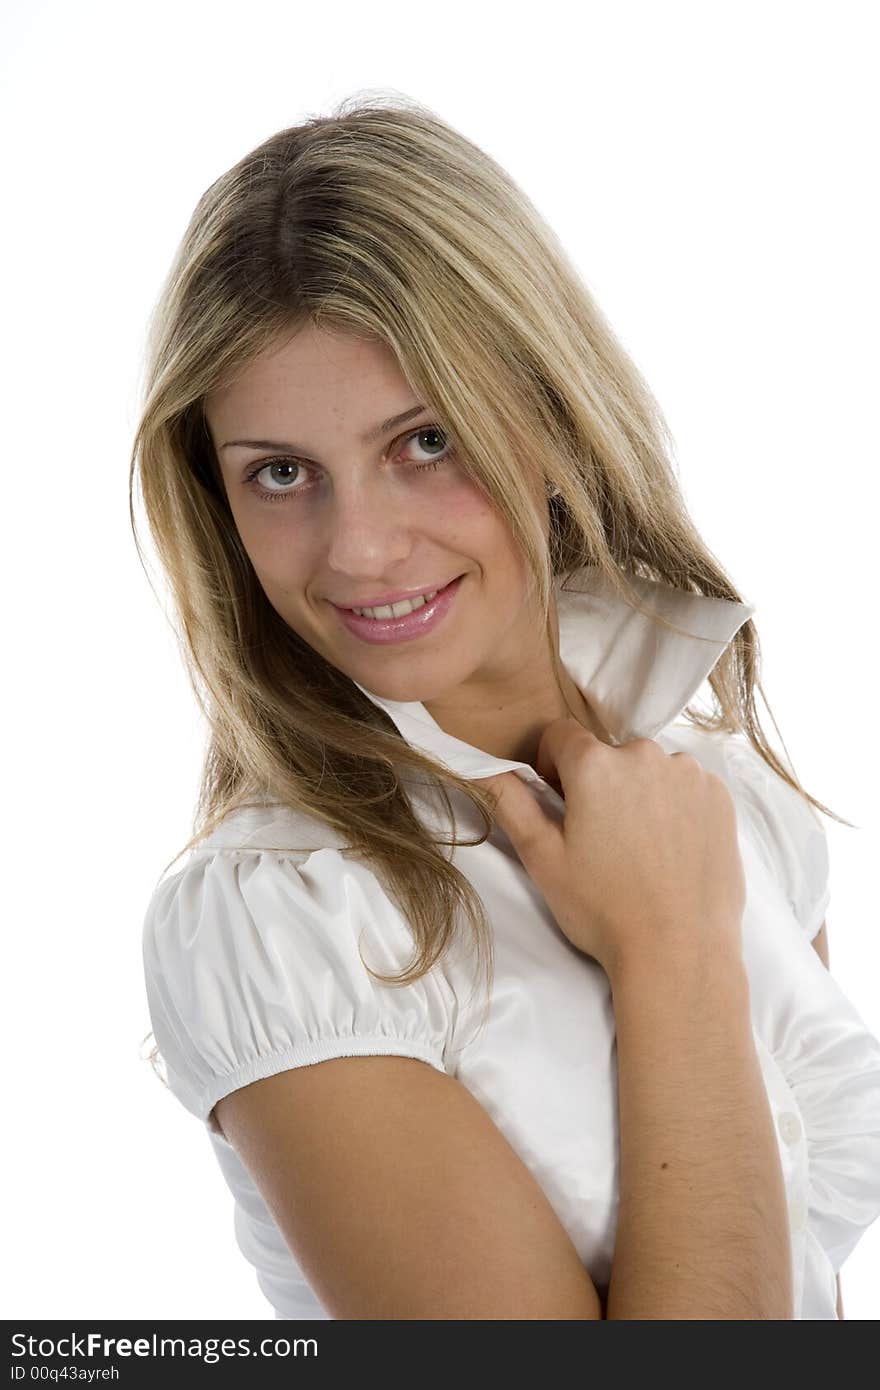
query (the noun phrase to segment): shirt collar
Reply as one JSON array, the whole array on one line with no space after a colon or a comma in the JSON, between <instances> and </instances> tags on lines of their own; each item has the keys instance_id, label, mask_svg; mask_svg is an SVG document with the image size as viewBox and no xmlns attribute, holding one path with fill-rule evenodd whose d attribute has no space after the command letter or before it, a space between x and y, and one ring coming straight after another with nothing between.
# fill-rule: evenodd
<instances>
[{"instance_id":1,"label":"shirt collar","mask_svg":"<svg viewBox=\"0 0 880 1390\"><path fill-rule=\"evenodd\" d=\"M597 566L589 565L554 579L559 629L560 662L618 745L636 737L653 738L681 715L745 621L756 611L752 604L696 594L635 576L627 576L644 604L685 630L683 635L661 626L628 605L614 590ZM541 779L529 764L492 755L443 731L421 702L400 702L386 699L353 682L377 706L387 712L405 741L464 778L478 778L517 770L528 780Z\"/></svg>"}]
</instances>

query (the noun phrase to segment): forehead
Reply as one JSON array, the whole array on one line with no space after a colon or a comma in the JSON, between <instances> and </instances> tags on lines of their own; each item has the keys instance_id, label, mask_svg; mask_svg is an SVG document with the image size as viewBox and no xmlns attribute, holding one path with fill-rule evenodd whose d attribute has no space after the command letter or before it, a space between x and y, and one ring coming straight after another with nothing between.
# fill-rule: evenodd
<instances>
[{"instance_id":1,"label":"forehead","mask_svg":"<svg viewBox=\"0 0 880 1390\"><path fill-rule=\"evenodd\" d=\"M354 430L371 423L387 403L392 408L399 401L401 410L413 401L413 392L389 346L378 340L358 337L309 325L265 352L245 367L232 383L208 395L204 410L213 428L219 429L228 424L249 429L251 425L262 428L267 424L267 412L305 428L312 419L323 424L331 418L349 419Z\"/></svg>"}]
</instances>

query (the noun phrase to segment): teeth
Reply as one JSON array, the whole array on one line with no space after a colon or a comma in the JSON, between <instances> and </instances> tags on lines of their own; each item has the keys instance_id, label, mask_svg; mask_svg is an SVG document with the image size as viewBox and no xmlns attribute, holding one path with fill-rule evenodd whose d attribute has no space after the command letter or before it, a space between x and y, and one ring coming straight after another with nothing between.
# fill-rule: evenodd
<instances>
[{"instance_id":1,"label":"teeth","mask_svg":"<svg viewBox=\"0 0 880 1390\"><path fill-rule=\"evenodd\" d=\"M375 619L383 619L396 618L416 610L435 596L438 591L433 591L427 594L422 595L410 600L403 600L391 605L386 605L374 608L354 608L351 610L360 615Z\"/></svg>"}]
</instances>

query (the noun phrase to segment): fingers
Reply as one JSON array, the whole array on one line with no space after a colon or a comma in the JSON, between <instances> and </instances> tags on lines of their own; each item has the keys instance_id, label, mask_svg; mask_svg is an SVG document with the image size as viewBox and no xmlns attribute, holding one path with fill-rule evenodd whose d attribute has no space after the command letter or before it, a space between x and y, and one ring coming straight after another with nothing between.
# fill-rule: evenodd
<instances>
[{"instance_id":1,"label":"fingers","mask_svg":"<svg viewBox=\"0 0 880 1390\"><path fill-rule=\"evenodd\" d=\"M519 777L513 771L501 774L477 779L478 784L488 789L494 798L496 811L495 817L498 823L504 828L516 818L515 806L517 802L517 789L521 790Z\"/></svg>"},{"instance_id":2,"label":"fingers","mask_svg":"<svg viewBox=\"0 0 880 1390\"><path fill-rule=\"evenodd\" d=\"M495 820L508 836L525 868L541 862L551 851L551 839L559 840L559 830L545 814L531 790L514 771L478 780L489 788L496 801Z\"/></svg>"},{"instance_id":3,"label":"fingers","mask_svg":"<svg viewBox=\"0 0 880 1390\"><path fill-rule=\"evenodd\" d=\"M597 749L605 749L605 744L570 715L553 721L545 729L540 740L536 760L536 769L541 777L547 781L561 785L564 794L584 759L593 755Z\"/></svg>"}]
</instances>

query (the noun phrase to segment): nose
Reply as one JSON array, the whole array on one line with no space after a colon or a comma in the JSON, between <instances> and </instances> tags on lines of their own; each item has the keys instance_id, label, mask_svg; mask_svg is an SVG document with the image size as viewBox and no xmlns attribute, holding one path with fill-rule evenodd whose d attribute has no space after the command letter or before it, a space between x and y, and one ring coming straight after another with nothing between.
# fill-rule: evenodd
<instances>
[{"instance_id":1,"label":"nose","mask_svg":"<svg viewBox=\"0 0 880 1390\"><path fill-rule=\"evenodd\" d=\"M412 548L413 518L398 489L377 470L370 476L353 476L335 484L329 510L326 560L329 568L352 579L379 579L389 576L399 562L405 561Z\"/></svg>"}]
</instances>

